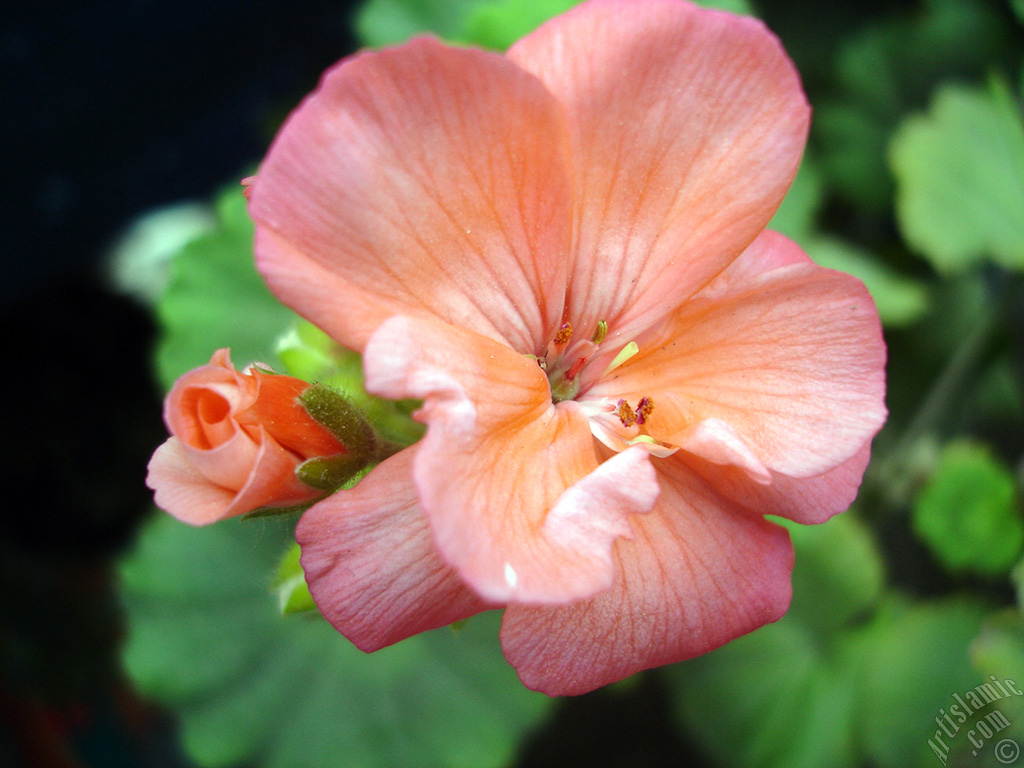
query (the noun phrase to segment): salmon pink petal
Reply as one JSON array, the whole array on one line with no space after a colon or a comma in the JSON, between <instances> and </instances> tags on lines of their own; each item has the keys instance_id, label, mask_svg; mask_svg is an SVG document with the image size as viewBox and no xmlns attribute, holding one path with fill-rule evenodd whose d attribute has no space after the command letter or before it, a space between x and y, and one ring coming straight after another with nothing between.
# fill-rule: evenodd
<instances>
[{"instance_id":1,"label":"salmon pink petal","mask_svg":"<svg viewBox=\"0 0 1024 768\"><path fill-rule=\"evenodd\" d=\"M590 596L610 585L613 577L611 551L615 538L631 536L630 515L649 511L659 490L646 450L627 450L603 462L585 416L575 401L552 405L549 384L536 361L475 333L436 322L399 317L386 321L369 341L365 353L366 389L389 398L420 398L425 404L416 417L429 425L414 462L414 478L441 554L473 589L492 602L561 602Z\"/></svg>"},{"instance_id":2,"label":"salmon pink petal","mask_svg":"<svg viewBox=\"0 0 1024 768\"><path fill-rule=\"evenodd\" d=\"M203 525L215 522L225 517L225 510L230 507L236 495L235 491L210 482L195 466L180 440L172 436L155 451L148 465L147 486L155 491L154 499L157 506L185 522L195 525Z\"/></svg>"},{"instance_id":3,"label":"salmon pink petal","mask_svg":"<svg viewBox=\"0 0 1024 768\"><path fill-rule=\"evenodd\" d=\"M757 275L748 262L761 261L773 266L778 260L777 250L800 249L781 235L766 231L736 263L749 277L728 282L727 289L703 292L684 305L662 328L639 341L640 353L603 379L587 395L631 397L633 392L652 398L656 408L646 425L653 438L678 445L692 434L694 425L711 418L728 425L737 438L771 471L797 477L820 475L853 457L885 421L884 390L885 349L877 313L864 285L850 276L798 260ZM715 462L706 445L693 452Z\"/></svg>"},{"instance_id":4,"label":"salmon pink petal","mask_svg":"<svg viewBox=\"0 0 1024 768\"><path fill-rule=\"evenodd\" d=\"M682 0L592 0L553 20L509 49L508 57L539 77L566 108L577 202L574 223L574 260L568 304L573 323L586 329L601 319L607 320L612 337L627 343L654 320L675 308L727 266L768 222L796 173L808 129L809 111L796 71L775 37L757 20L699 8Z\"/></svg>"},{"instance_id":5,"label":"salmon pink petal","mask_svg":"<svg viewBox=\"0 0 1024 768\"><path fill-rule=\"evenodd\" d=\"M340 491L310 508L301 518L295 533L302 550L301 561L311 592L322 614L343 634L364 651L371 652L418 633L463 619L491 607L463 584L454 570L441 558L434 545L427 517L419 505L417 492L411 478L416 446L387 459L351 490Z\"/></svg>"},{"instance_id":6,"label":"salmon pink petal","mask_svg":"<svg viewBox=\"0 0 1024 768\"><path fill-rule=\"evenodd\" d=\"M510 605L505 612L501 635L505 655L528 687L553 695L572 695L584 693L642 670L696 656L782 616L789 604L793 553L786 530L725 500L672 456L658 464L663 492L651 513L634 518L635 539L618 542L615 548L616 578L611 588L591 599L560 607Z\"/></svg>"},{"instance_id":7,"label":"salmon pink petal","mask_svg":"<svg viewBox=\"0 0 1024 768\"><path fill-rule=\"evenodd\" d=\"M228 443L208 451L195 450L173 436L156 450L148 466L147 486L155 491L155 504L183 521L195 525L205 525L227 517L250 512L265 505L286 506L311 501L320 493L301 483L294 473L299 460L265 435L260 427L257 440L252 441L243 432Z\"/></svg>"},{"instance_id":8,"label":"salmon pink petal","mask_svg":"<svg viewBox=\"0 0 1024 768\"><path fill-rule=\"evenodd\" d=\"M855 499L865 470L870 458L871 446L868 442L850 459L824 474L803 478L796 478L772 472L769 484L760 483L738 467L715 464L682 453L679 458L729 500L757 514L769 514L787 518L802 524L818 524L847 509Z\"/></svg>"},{"instance_id":9,"label":"salmon pink petal","mask_svg":"<svg viewBox=\"0 0 1024 768\"><path fill-rule=\"evenodd\" d=\"M446 47L432 39L420 39L400 48L357 55L326 73L318 90L294 112L276 138L250 190L250 211L256 223L257 266L279 297L347 347L361 351L372 330L394 314L433 316L506 342L521 351L538 353L561 318L566 280L571 206L564 123L557 104L540 81L497 54Z\"/></svg>"}]
</instances>

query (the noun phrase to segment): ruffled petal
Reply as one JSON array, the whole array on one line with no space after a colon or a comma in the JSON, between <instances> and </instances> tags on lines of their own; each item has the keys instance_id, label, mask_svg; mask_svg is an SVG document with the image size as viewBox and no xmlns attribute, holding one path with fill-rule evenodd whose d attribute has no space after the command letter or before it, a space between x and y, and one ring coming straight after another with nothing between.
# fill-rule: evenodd
<instances>
[{"instance_id":1,"label":"ruffled petal","mask_svg":"<svg viewBox=\"0 0 1024 768\"><path fill-rule=\"evenodd\" d=\"M801 524L818 524L849 508L855 499L870 458L871 446L869 441L853 457L830 471L817 476L798 478L772 472L768 483L759 482L739 467L710 463L692 455L680 454L680 459L730 501L757 514L769 514L787 518Z\"/></svg>"},{"instance_id":2,"label":"ruffled petal","mask_svg":"<svg viewBox=\"0 0 1024 768\"><path fill-rule=\"evenodd\" d=\"M224 518L225 512L233 502L236 492L210 482L196 467L178 439L172 436L155 451L149 463L146 484L153 491L156 505L184 522L194 525L206 525Z\"/></svg>"},{"instance_id":3,"label":"ruffled petal","mask_svg":"<svg viewBox=\"0 0 1024 768\"><path fill-rule=\"evenodd\" d=\"M627 342L656 319L668 313L726 267L768 222L796 173L808 130L809 110L796 71L775 37L757 20L699 8L681 0L591 0L548 23L509 49L508 57L541 78L564 106L568 118L575 191L574 260L567 314L581 330L602 319L609 323L610 339Z\"/></svg>"},{"instance_id":4,"label":"ruffled petal","mask_svg":"<svg viewBox=\"0 0 1024 768\"><path fill-rule=\"evenodd\" d=\"M396 314L433 316L508 343L522 352L539 352L562 315L570 234L570 205L565 128L557 104L539 81L499 55L443 46L432 39L420 39L400 48L357 55L327 72L318 90L292 114L273 144L250 191L250 211L256 223L256 263L276 295L347 347L361 351L369 335L385 318Z\"/></svg>"},{"instance_id":5,"label":"ruffled petal","mask_svg":"<svg viewBox=\"0 0 1024 768\"><path fill-rule=\"evenodd\" d=\"M658 464L663 492L652 512L634 519L635 539L615 544L616 578L611 588L593 598L562 607L508 606L500 635L505 654L526 686L553 695L581 694L649 668L696 656L782 616L788 607L793 554L787 531L728 502L673 457Z\"/></svg>"},{"instance_id":6,"label":"ruffled petal","mask_svg":"<svg viewBox=\"0 0 1024 768\"><path fill-rule=\"evenodd\" d=\"M574 401L552 405L548 382L536 362L482 336L437 322L398 317L385 322L369 341L364 358L367 390L391 398L418 398L426 401L416 417L429 425L415 460L414 475L423 507L427 511L439 550L471 587L489 601L562 602L591 595L607 587L613 578L611 547L616 538L631 535L629 516L649 510L659 491L646 450L627 450L603 463L586 418Z\"/></svg>"},{"instance_id":7,"label":"ruffled petal","mask_svg":"<svg viewBox=\"0 0 1024 768\"><path fill-rule=\"evenodd\" d=\"M736 264L744 279L728 280L694 297L658 330L640 341L640 353L594 386L588 396L651 397L656 407L646 426L652 436L669 444L679 444L701 420L715 419L728 425L734 434L771 471L797 477L811 477L828 471L854 456L885 422L885 349L877 312L864 286L854 278L795 258L786 266L759 273L749 262L777 263L776 249L800 249L777 233L764 232ZM716 461L704 450L697 454Z\"/></svg>"},{"instance_id":8,"label":"ruffled petal","mask_svg":"<svg viewBox=\"0 0 1024 768\"><path fill-rule=\"evenodd\" d=\"M340 491L306 511L296 528L296 538L302 549L301 561L311 593L325 618L360 649L371 652L418 633L446 625L493 607L472 592L438 554L412 478L412 462L418 449L414 446L386 460L351 490Z\"/></svg>"}]
</instances>

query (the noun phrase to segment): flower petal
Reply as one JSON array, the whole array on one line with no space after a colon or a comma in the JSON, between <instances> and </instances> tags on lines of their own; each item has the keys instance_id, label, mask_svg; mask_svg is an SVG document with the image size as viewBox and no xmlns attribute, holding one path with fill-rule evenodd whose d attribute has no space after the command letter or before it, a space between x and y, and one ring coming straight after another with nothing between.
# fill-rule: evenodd
<instances>
[{"instance_id":1,"label":"flower petal","mask_svg":"<svg viewBox=\"0 0 1024 768\"><path fill-rule=\"evenodd\" d=\"M555 19L512 47L507 56L542 79L564 106L568 119L576 198L573 271L568 316L582 329L604 318L609 324L610 338L628 342L655 319L671 311L722 270L755 238L778 206L798 167L809 123L809 110L796 71L775 37L757 20L699 8L681 0L592 0Z\"/></svg>"},{"instance_id":2,"label":"flower petal","mask_svg":"<svg viewBox=\"0 0 1024 768\"><path fill-rule=\"evenodd\" d=\"M181 520L193 525L203 525L269 505L285 507L310 501L321 493L301 483L295 475L298 460L265 434L261 426L254 441L241 431L232 441L209 451L195 450L172 436L156 450L148 466L146 485L155 491L155 504Z\"/></svg>"},{"instance_id":3,"label":"flower petal","mask_svg":"<svg viewBox=\"0 0 1024 768\"><path fill-rule=\"evenodd\" d=\"M415 634L452 623L493 607L478 597L442 559L434 545L426 515L420 507L412 476L412 464L418 448L414 446L384 461L351 490L340 491L306 511L296 528L296 538L302 549L301 561L312 596L326 619L359 648L369 653Z\"/></svg>"},{"instance_id":4,"label":"flower petal","mask_svg":"<svg viewBox=\"0 0 1024 768\"><path fill-rule=\"evenodd\" d=\"M654 438L678 445L699 421L713 418L725 423L769 470L795 477L810 477L824 473L853 457L884 423L885 348L875 307L863 284L850 276L795 259L787 266L758 273L749 262L778 263L776 250L799 249L795 244L777 233L764 232L737 262L737 270L746 277L711 286L688 302L662 328L640 341L640 353L600 381L587 396L652 397L656 407L646 426Z\"/></svg>"},{"instance_id":5,"label":"flower petal","mask_svg":"<svg viewBox=\"0 0 1024 768\"><path fill-rule=\"evenodd\" d=\"M557 104L538 80L496 54L445 47L431 39L419 39L401 48L357 55L327 72L317 92L294 112L278 135L251 188L250 209L256 224L257 265L278 296L345 346L359 351L382 319L395 314L434 316L508 343L523 352L538 352L562 316L570 222L565 130Z\"/></svg>"},{"instance_id":6,"label":"flower petal","mask_svg":"<svg viewBox=\"0 0 1024 768\"><path fill-rule=\"evenodd\" d=\"M659 492L647 452L640 448L623 452L602 463L586 417L574 401L552 405L549 384L536 362L484 337L438 322L399 317L386 321L368 342L364 359L367 390L391 398L421 398L426 402L416 417L430 425L416 457L414 474L422 504L429 516L439 550L474 590L490 601L559 602L590 596L612 583L611 546L617 537L630 535L629 516L649 510Z\"/></svg>"},{"instance_id":7,"label":"flower petal","mask_svg":"<svg viewBox=\"0 0 1024 768\"><path fill-rule=\"evenodd\" d=\"M680 454L680 459L730 501L757 514L769 514L787 518L802 524L818 524L849 508L855 498L870 458L871 446L869 441L850 459L824 474L805 478L796 478L771 471L769 484L757 481L737 466L725 466L704 461L692 455Z\"/></svg>"},{"instance_id":8,"label":"flower petal","mask_svg":"<svg viewBox=\"0 0 1024 768\"><path fill-rule=\"evenodd\" d=\"M593 598L562 607L508 606L500 636L506 656L526 686L553 695L578 695L648 668L696 656L784 615L791 597L790 576L793 554L786 530L728 502L673 457L658 463L662 494L652 512L634 519L635 540L618 542L615 548L616 578L611 588Z\"/></svg>"}]
</instances>

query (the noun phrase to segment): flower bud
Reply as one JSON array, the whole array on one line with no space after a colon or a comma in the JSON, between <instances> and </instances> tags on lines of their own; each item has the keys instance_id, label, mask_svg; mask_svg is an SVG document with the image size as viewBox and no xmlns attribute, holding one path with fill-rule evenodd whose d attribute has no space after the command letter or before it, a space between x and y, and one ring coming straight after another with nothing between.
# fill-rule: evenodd
<instances>
[{"instance_id":1,"label":"flower bud","mask_svg":"<svg viewBox=\"0 0 1024 768\"><path fill-rule=\"evenodd\" d=\"M146 484L155 491L155 504L187 523L199 525L266 507L289 507L311 503L329 490L322 481L309 485L297 468L313 459L336 468L331 478L336 481L340 466L357 473L366 463L365 451L347 444L309 415L299 398L311 386L304 381L251 366L243 372L234 370L227 348L216 351L209 364L186 373L175 384L165 400L164 415L171 437L153 453ZM360 418L352 430L362 429L365 423Z\"/></svg>"}]
</instances>

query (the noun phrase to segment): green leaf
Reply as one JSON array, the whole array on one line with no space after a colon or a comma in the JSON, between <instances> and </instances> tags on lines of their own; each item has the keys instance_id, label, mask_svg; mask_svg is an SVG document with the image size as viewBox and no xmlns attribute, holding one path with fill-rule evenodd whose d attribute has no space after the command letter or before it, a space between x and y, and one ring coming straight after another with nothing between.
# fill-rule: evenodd
<instances>
[{"instance_id":1,"label":"green leaf","mask_svg":"<svg viewBox=\"0 0 1024 768\"><path fill-rule=\"evenodd\" d=\"M274 577L274 586L277 590L279 607L282 614L298 613L318 610L308 587L300 561L301 549L297 543L292 543L287 549L285 554L280 563Z\"/></svg>"},{"instance_id":2,"label":"green leaf","mask_svg":"<svg viewBox=\"0 0 1024 768\"><path fill-rule=\"evenodd\" d=\"M220 194L216 205L218 225L214 230L192 241L174 258L170 286L155 307L161 331L155 357L159 379L167 389L179 375L208 362L216 348L231 347L233 364L240 368L254 361L274 362L273 342L296 318L295 314L278 302L255 269L252 244L253 227L247 213L241 187L233 187Z\"/></svg>"},{"instance_id":3,"label":"green leaf","mask_svg":"<svg viewBox=\"0 0 1024 768\"><path fill-rule=\"evenodd\" d=\"M930 295L926 284L897 272L880 259L848 242L830 236L816 236L808 239L806 243L807 254L816 262L822 266L848 273L864 282L874 300L883 324L889 327L898 327L908 325L920 319L928 311Z\"/></svg>"},{"instance_id":4,"label":"green leaf","mask_svg":"<svg viewBox=\"0 0 1024 768\"><path fill-rule=\"evenodd\" d=\"M906 240L941 272L950 273L965 269L987 257L1007 268L1024 269L1024 125L1019 107L1005 84L995 80L988 91L947 84L938 91L927 114L911 118L900 127L891 147L891 163L899 185L897 197L897 218Z\"/></svg>"},{"instance_id":5,"label":"green leaf","mask_svg":"<svg viewBox=\"0 0 1024 768\"><path fill-rule=\"evenodd\" d=\"M805 156L798 172L785 198L768 225L769 229L776 231L803 245L812 232L822 201L822 184L821 175L817 165L810 157Z\"/></svg>"},{"instance_id":6,"label":"green leaf","mask_svg":"<svg viewBox=\"0 0 1024 768\"><path fill-rule=\"evenodd\" d=\"M1019 610L1007 609L987 617L970 648L970 658L975 669L980 673L982 680L992 683L992 676L999 682L1011 680L1019 690L1024 690L1024 616ZM1014 732L1018 738L1024 736L1024 696L1013 695L1001 700L997 706L1014 724ZM1004 684L1003 689L1009 690Z\"/></svg>"},{"instance_id":7,"label":"green leaf","mask_svg":"<svg viewBox=\"0 0 1024 768\"><path fill-rule=\"evenodd\" d=\"M738 639L712 653L671 667L665 673L674 694L674 714L684 729L720 764L745 768L838 768L851 764L854 746L852 730L855 665L848 663L843 653L846 635L864 619L880 595L883 579L881 559L867 529L849 512L819 526L803 526L787 523L797 551L793 577L794 600L789 612L782 620Z\"/></svg>"},{"instance_id":8,"label":"green leaf","mask_svg":"<svg viewBox=\"0 0 1024 768\"><path fill-rule=\"evenodd\" d=\"M462 32L466 17L470 10L479 4L481 0L369 0L360 7L355 19L355 30L363 45L377 47L402 43L416 35L432 32L440 37L454 39Z\"/></svg>"},{"instance_id":9,"label":"green leaf","mask_svg":"<svg viewBox=\"0 0 1024 768\"><path fill-rule=\"evenodd\" d=\"M568 10L578 4L580 0L493 0L489 2L480 2L473 6L468 14L458 38L463 41L502 52L516 41L534 30L546 21Z\"/></svg>"},{"instance_id":10,"label":"green leaf","mask_svg":"<svg viewBox=\"0 0 1024 768\"><path fill-rule=\"evenodd\" d=\"M984 606L965 600L947 600L933 603L911 604L895 601L888 603L866 630L850 638L849 658L856 660L855 739L859 751L868 757L867 763L882 768L902 768L936 765L936 756L927 741L935 735L937 717L955 701L952 696L970 689L982 682L970 666L967 649L978 631L985 612Z\"/></svg>"},{"instance_id":11,"label":"green leaf","mask_svg":"<svg viewBox=\"0 0 1024 768\"><path fill-rule=\"evenodd\" d=\"M165 206L146 213L134 221L108 253L107 271L111 284L118 290L146 304L153 304L165 291L170 277L169 265L175 255L189 242L215 228L218 224L209 205L197 202L187 202Z\"/></svg>"},{"instance_id":12,"label":"green leaf","mask_svg":"<svg viewBox=\"0 0 1024 768\"><path fill-rule=\"evenodd\" d=\"M496 612L471 619L458 631L446 628L420 635L370 655L360 652L322 620L305 615L281 617L269 577L289 545L290 530L275 520L227 521L199 530L160 514L144 529L140 542L122 566L122 592L130 630L124 654L125 667L140 690L171 707L180 717L184 743L191 757L203 766L227 766L245 762L267 768L312 768L416 766L507 766L523 736L545 716L554 701L525 689L500 654Z\"/></svg>"},{"instance_id":13,"label":"green leaf","mask_svg":"<svg viewBox=\"0 0 1024 768\"><path fill-rule=\"evenodd\" d=\"M852 694L848 670L831 663L809 632L788 616L777 623L740 638L710 654L669 668L664 672L674 694L674 715L682 727L717 764L734 768L841 768L852 764L852 743L850 729Z\"/></svg>"},{"instance_id":14,"label":"green leaf","mask_svg":"<svg viewBox=\"0 0 1024 768\"><path fill-rule=\"evenodd\" d=\"M946 567L955 572L969 571L989 575L1003 574L1019 559L1024 541L1024 528L1017 485L1013 473L999 462L986 445L969 441L956 441L947 445L940 454L931 477L914 500L912 515L913 529Z\"/></svg>"},{"instance_id":15,"label":"green leaf","mask_svg":"<svg viewBox=\"0 0 1024 768\"><path fill-rule=\"evenodd\" d=\"M868 614L881 595L885 576L881 556L870 531L855 514L848 512L833 518L823 525L806 526L780 520L788 529L797 554L792 577L794 596L788 616L796 620L816 637L826 640ZM843 553L841 566L835 558L838 552Z\"/></svg>"},{"instance_id":16,"label":"green leaf","mask_svg":"<svg viewBox=\"0 0 1024 768\"><path fill-rule=\"evenodd\" d=\"M1011 51L1011 39L1002 16L990 0L924 0L908 10L901 8L855 35L847 37L833 65L838 87L835 94L815 104L814 132L825 180L843 198L864 210L887 215L891 207L892 181L885 159L890 136L907 109L916 108L930 94L935 83L949 77L964 78L981 76L991 68L992 62Z\"/></svg>"}]
</instances>

